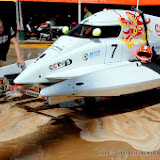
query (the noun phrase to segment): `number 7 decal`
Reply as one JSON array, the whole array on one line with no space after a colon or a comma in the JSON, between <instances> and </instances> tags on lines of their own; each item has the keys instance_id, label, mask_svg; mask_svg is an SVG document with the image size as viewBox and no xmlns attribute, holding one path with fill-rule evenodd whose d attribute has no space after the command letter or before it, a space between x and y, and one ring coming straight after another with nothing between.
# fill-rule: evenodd
<instances>
[{"instance_id":1,"label":"number 7 decal","mask_svg":"<svg viewBox=\"0 0 160 160\"><path fill-rule=\"evenodd\" d=\"M118 44L113 44L110 46L115 47L112 54L111 58L113 58L115 52L118 46Z\"/></svg>"}]
</instances>

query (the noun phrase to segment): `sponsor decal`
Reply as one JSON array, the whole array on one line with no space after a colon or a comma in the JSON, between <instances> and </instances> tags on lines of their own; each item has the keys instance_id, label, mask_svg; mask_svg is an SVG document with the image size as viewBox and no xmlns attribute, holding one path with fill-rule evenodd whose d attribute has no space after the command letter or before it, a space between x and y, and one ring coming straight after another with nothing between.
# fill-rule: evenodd
<instances>
[{"instance_id":1,"label":"sponsor decal","mask_svg":"<svg viewBox=\"0 0 160 160\"><path fill-rule=\"evenodd\" d=\"M145 33L144 25L142 19L141 21L141 16L139 13L138 16L136 16L132 13L128 12L126 12L126 16L128 17L127 19L123 17L118 13L115 10L113 11L121 17L118 20L120 23L122 27L123 31L122 37L122 41L130 48L135 45L135 42L137 42L141 44L142 42L142 40L146 40ZM145 20L147 25L150 24L151 20L150 18L149 18ZM148 27L148 32L152 33L152 32ZM149 35L148 36L147 34L148 38L150 38ZM127 28L127 32L126 30Z\"/></svg>"},{"instance_id":2,"label":"sponsor decal","mask_svg":"<svg viewBox=\"0 0 160 160\"><path fill-rule=\"evenodd\" d=\"M160 36L160 25L156 24L155 26L155 30L158 36Z\"/></svg>"},{"instance_id":3,"label":"sponsor decal","mask_svg":"<svg viewBox=\"0 0 160 160\"><path fill-rule=\"evenodd\" d=\"M82 55L82 59L86 61L88 60L89 56L87 53L85 53Z\"/></svg>"},{"instance_id":4,"label":"sponsor decal","mask_svg":"<svg viewBox=\"0 0 160 160\"><path fill-rule=\"evenodd\" d=\"M92 51L88 54L89 53L85 53L82 55L82 59L86 61L89 59L96 58L94 57L100 56L100 50L95 50L97 51Z\"/></svg>"},{"instance_id":5,"label":"sponsor decal","mask_svg":"<svg viewBox=\"0 0 160 160\"><path fill-rule=\"evenodd\" d=\"M39 98L47 100L47 98L43 97L39 94L39 90L40 89L36 88L33 90L28 90L23 87L19 85L15 85L13 86L9 86L9 89L13 91L18 91L23 94L28 95Z\"/></svg>"},{"instance_id":6,"label":"sponsor decal","mask_svg":"<svg viewBox=\"0 0 160 160\"><path fill-rule=\"evenodd\" d=\"M62 53L63 49L57 46L53 45L51 46L47 49L51 49L56 51L60 53L61 51Z\"/></svg>"},{"instance_id":7,"label":"sponsor decal","mask_svg":"<svg viewBox=\"0 0 160 160\"><path fill-rule=\"evenodd\" d=\"M54 63L54 64L49 66L50 71L51 70L55 70L68 66L72 64L72 60L71 59L67 59L67 60L60 62Z\"/></svg>"},{"instance_id":8,"label":"sponsor decal","mask_svg":"<svg viewBox=\"0 0 160 160\"><path fill-rule=\"evenodd\" d=\"M94 58L95 57L100 56L100 50L97 50L93 52L90 52L90 58Z\"/></svg>"}]
</instances>

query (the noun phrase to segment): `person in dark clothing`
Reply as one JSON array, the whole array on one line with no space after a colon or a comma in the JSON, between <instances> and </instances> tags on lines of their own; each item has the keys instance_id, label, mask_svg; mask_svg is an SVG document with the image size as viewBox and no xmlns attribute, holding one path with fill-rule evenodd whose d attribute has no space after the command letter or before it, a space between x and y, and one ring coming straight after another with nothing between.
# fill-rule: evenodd
<instances>
[{"instance_id":1,"label":"person in dark clothing","mask_svg":"<svg viewBox=\"0 0 160 160\"><path fill-rule=\"evenodd\" d=\"M16 38L16 34L12 27L11 27L7 25L5 24L7 23L3 23L2 19L0 19L0 67L4 66L3 65L3 61L6 61L6 57L10 46L11 41L13 44L16 52L17 58L17 65L18 63L21 67L24 66L25 62L22 60L20 51L19 44ZM0 82L0 86L1 86L3 82L1 80Z\"/></svg>"},{"instance_id":2,"label":"person in dark clothing","mask_svg":"<svg viewBox=\"0 0 160 160\"><path fill-rule=\"evenodd\" d=\"M24 62L21 58L21 55L19 46L18 42L16 38L16 34L12 27L7 26L4 24L3 23L3 22L0 18L0 67L4 66L3 65L3 61L6 61L6 57L10 46L10 42L12 42L14 46L16 52L17 58L17 64L20 64L21 68L24 64Z\"/></svg>"},{"instance_id":3,"label":"person in dark clothing","mask_svg":"<svg viewBox=\"0 0 160 160\"><path fill-rule=\"evenodd\" d=\"M131 7L131 11L135 11L136 10L136 6L132 5Z\"/></svg>"}]
</instances>

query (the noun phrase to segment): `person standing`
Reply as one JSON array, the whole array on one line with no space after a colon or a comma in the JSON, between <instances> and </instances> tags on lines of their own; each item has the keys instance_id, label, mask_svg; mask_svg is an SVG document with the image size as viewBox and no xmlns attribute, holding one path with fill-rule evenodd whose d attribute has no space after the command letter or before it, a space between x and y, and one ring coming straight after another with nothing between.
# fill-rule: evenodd
<instances>
[{"instance_id":1,"label":"person standing","mask_svg":"<svg viewBox=\"0 0 160 160\"><path fill-rule=\"evenodd\" d=\"M19 49L19 44L16 38L16 32L13 30L14 29L2 21L2 19L0 19L0 67L4 66L3 65L3 61L6 61L6 57L10 46L11 41L13 43L17 57L17 64L18 64L22 67L23 67L25 63L22 59L21 56L20 47ZM1 79L0 83L0 87L2 86L3 82Z\"/></svg>"},{"instance_id":2,"label":"person standing","mask_svg":"<svg viewBox=\"0 0 160 160\"><path fill-rule=\"evenodd\" d=\"M84 18L85 20L88 16L89 18L92 14L88 9L87 7L84 7L84 13L85 13Z\"/></svg>"},{"instance_id":3,"label":"person standing","mask_svg":"<svg viewBox=\"0 0 160 160\"><path fill-rule=\"evenodd\" d=\"M131 7L131 11L135 11L136 10L136 6L132 5Z\"/></svg>"}]
</instances>

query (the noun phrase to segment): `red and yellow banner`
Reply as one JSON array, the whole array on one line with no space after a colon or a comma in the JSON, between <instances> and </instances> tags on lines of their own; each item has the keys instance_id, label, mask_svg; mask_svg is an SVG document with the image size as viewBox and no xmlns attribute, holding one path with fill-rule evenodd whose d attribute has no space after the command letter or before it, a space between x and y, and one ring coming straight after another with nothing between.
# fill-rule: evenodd
<instances>
[{"instance_id":1,"label":"red and yellow banner","mask_svg":"<svg viewBox=\"0 0 160 160\"><path fill-rule=\"evenodd\" d=\"M0 0L0 2L3 1L9 1L16 2L18 0Z\"/></svg>"},{"instance_id":2,"label":"red and yellow banner","mask_svg":"<svg viewBox=\"0 0 160 160\"><path fill-rule=\"evenodd\" d=\"M99 4L110 4L125 5L135 5L137 4L137 0L81 0L81 3ZM66 3L78 3L78 0L18 0L21 1L27 1L42 2L51 2ZM150 0L152 1L146 0L139 0L139 4L140 6L153 5L160 5L160 0Z\"/></svg>"},{"instance_id":3,"label":"red and yellow banner","mask_svg":"<svg viewBox=\"0 0 160 160\"><path fill-rule=\"evenodd\" d=\"M81 3L96 4L110 4L125 5L137 5L137 0L81 0ZM0 0L1 1L15 1L13 2L20 1L26 1L41 2L50 2L65 3L77 3L80 1L76 0ZM139 5L142 6L149 6L160 5L160 0L150 0L152 1L146 0L139 0Z\"/></svg>"}]
</instances>

